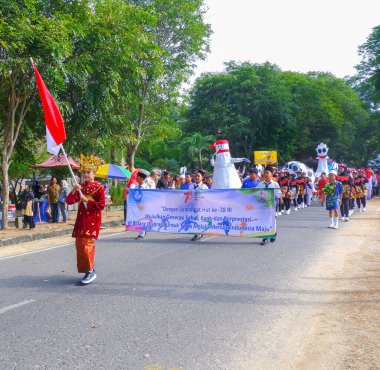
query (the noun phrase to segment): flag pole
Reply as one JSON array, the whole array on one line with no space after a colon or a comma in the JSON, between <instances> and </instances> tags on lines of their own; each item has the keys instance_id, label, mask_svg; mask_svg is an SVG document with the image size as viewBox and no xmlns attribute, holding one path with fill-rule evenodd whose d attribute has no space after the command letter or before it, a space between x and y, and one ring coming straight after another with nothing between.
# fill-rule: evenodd
<instances>
[{"instance_id":1,"label":"flag pole","mask_svg":"<svg viewBox=\"0 0 380 370\"><path fill-rule=\"evenodd\" d=\"M76 179L75 175L73 171L66 153L64 149L63 144L60 144L60 148L61 148L63 154L66 161L72 177L75 184L75 185L79 185ZM82 196L83 196L83 194L80 189L78 189L79 195ZM87 205L84 201L83 204L86 209L87 207Z\"/></svg>"}]
</instances>

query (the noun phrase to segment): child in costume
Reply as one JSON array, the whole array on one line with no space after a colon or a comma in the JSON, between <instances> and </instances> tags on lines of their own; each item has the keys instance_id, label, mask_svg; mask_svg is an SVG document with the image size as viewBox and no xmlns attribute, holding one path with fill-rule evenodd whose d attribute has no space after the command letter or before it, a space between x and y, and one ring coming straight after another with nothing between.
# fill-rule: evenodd
<instances>
[{"instance_id":1,"label":"child in costume","mask_svg":"<svg viewBox=\"0 0 380 370\"><path fill-rule=\"evenodd\" d=\"M339 225L339 208L342 203L343 187L341 183L337 179L337 170L330 170L329 175L329 181L322 190L323 196L320 201L321 203L325 201L326 205L326 208L329 212L330 223L329 228L338 229Z\"/></svg>"},{"instance_id":2,"label":"child in costume","mask_svg":"<svg viewBox=\"0 0 380 370\"><path fill-rule=\"evenodd\" d=\"M102 212L105 206L105 192L101 183L95 181L95 175L99 166L103 162L100 158L93 156L86 156L80 155L81 170L85 181L80 184L75 184L72 190L68 195L65 202L69 205L79 202L77 217L72 235L76 240L75 242L77 254L77 267L79 273L84 273L85 275L81 280L81 284L88 284L92 282L96 279L96 275L94 267L95 241L98 237L101 224Z\"/></svg>"}]
</instances>

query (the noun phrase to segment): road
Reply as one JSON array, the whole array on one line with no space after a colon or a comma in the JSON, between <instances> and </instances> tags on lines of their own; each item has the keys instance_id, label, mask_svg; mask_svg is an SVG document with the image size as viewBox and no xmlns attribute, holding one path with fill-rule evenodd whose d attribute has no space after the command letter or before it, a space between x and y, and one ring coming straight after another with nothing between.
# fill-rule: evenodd
<instances>
[{"instance_id":1,"label":"road","mask_svg":"<svg viewBox=\"0 0 380 370\"><path fill-rule=\"evenodd\" d=\"M262 247L259 239L239 238L205 237L201 242L191 242L188 235L150 233L145 240L134 241L135 233L118 233L99 240L97 244L96 261L98 279L90 286L78 286L74 245L69 245L8 258L0 258L0 369L6 369L172 369L201 370L285 368L290 362L289 355L292 351L292 333L303 329L305 312L317 305L322 293L305 287L305 276L327 250L335 246L329 242L330 236L353 227L354 221L342 224L339 230L327 229L328 219L325 211L318 207L312 207L278 218L278 240Z\"/></svg>"}]
</instances>

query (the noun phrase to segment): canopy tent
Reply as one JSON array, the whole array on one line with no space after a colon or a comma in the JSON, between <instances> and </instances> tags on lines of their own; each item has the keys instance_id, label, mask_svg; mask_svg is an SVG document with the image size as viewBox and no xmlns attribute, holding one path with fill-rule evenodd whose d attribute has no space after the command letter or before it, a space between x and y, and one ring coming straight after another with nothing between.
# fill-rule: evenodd
<instances>
[{"instance_id":1,"label":"canopy tent","mask_svg":"<svg viewBox=\"0 0 380 370\"><path fill-rule=\"evenodd\" d=\"M29 165L30 168L50 168L63 167L67 167L67 163L62 153L58 155L57 156L53 155L47 159L47 160L40 164L34 165ZM79 169L80 167L78 163L73 160L69 155L68 157L69 161L72 168L75 169Z\"/></svg>"}]
</instances>

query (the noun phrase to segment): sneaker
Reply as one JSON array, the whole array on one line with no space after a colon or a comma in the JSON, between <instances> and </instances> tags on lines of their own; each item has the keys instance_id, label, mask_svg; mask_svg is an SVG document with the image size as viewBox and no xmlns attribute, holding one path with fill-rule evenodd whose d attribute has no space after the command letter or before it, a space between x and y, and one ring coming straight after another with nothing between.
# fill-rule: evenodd
<instances>
[{"instance_id":1,"label":"sneaker","mask_svg":"<svg viewBox=\"0 0 380 370\"><path fill-rule=\"evenodd\" d=\"M278 215L278 212L275 212L275 217L279 216Z\"/></svg>"},{"instance_id":2,"label":"sneaker","mask_svg":"<svg viewBox=\"0 0 380 370\"><path fill-rule=\"evenodd\" d=\"M277 240L276 239L277 233L276 233L273 238L270 238L270 242L273 243Z\"/></svg>"},{"instance_id":3,"label":"sneaker","mask_svg":"<svg viewBox=\"0 0 380 370\"><path fill-rule=\"evenodd\" d=\"M346 217L345 220L347 222L350 220L349 217Z\"/></svg>"},{"instance_id":4,"label":"sneaker","mask_svg":"<svg viewBox=\"0 0 380 370\"><path fill-rule=\"evenodd\" d=\"M345 217L341 217L340 219L341 221L345 221Z\"/></svg>"},{"instance_id":5,"label":"sneaker","mask_svg":"<svg viewBox=\"0 0 380 370\"><path fill-rule=\"evenodd\" d=\"M264 245L268 244L269 240L268 238L264 238L260 244L263 245Z\"/></svg>"},{"instance_id":6,"label":"sneaker","mask_svg":"<svg viewBox=\"0 0 380 370\"><path fill-rule=\"evenodd\" d=\"M290 214L290 210L287 210L286 213L288 216Z\"/></svg>"},{"instance_id":7,"label":"sneaker","mask_svg":"<svg viewBox=\"0 0 380 370\"><path fill-rule=\"evenodd\" d=\"M144 235L139 235L134 239L137 240L145 238L144 237Z\"/></svg>"},{"instance_id":8,"label":"sneaker","mask_svg":"<svg viewBox=\"0 0 380 370\"><path fill-rule=\"evenodd\" d=\"M96 278L97 277L94 269L85 274L85 275L80 282L85 285L88 284L92 283Z\"/></svg>"},{"instance_id":9,"label":"sneaker","mask_svg":"<svg viewBox=\"0 0 380 370\"><path fill-rule=\"evenodd\" d=\"M351 216L353 214L354 210L352 209L350 210L349 211L349 216Z\"/></svg>"},{"instance_id":10,"label":"sneaker","mask_svg":"<svg viewBox=\"0 0 380 370\"><path fill-rule=\"evenodd\" d=\"M366 208L363 208L363 212L366 212Z\"/></svg>"},{"instance_id":11,"label":"sneaker","mask_svg":"<svg viewBox=\"0 0 380 370\"><path fill-rule=\"evenodd\" d=\"M297 206L294 210L294 211L298 211L298 210Z\"/></svg>"},{"instance_id":12,"label":"sneaker","mask_svg":"<svg viewBox=\"0 0 380 370\"><path fill-rule=\"evenodd\" d=\"M334 228L334 223L332 223L327 227L330 228Z\"/></svg>"},{"instance_id":13,"label":"sneaker","mask_svg":"<svg viewBox=\"0 0 380 370\"><path fill-rule=\"evenodd\" d=\"M279 216L282 216L282 212L279 212L275 215Z\"/></svg>"},{"instance_id":14,"label":"sneaker","mask_svg":"<svg viewBox=\"0 0 380 370\"><path fill-rule=\"evenodd\" d=\"M192 241L196 241L200 240L203 236L204 235L199 235L198 234L194 235L194 237L190 240Z\"/></svg>"},{"instance_id":15,"label":"sneaker","mask_svg":"<svg viewBox=\"0 0 380 370\"><path fill-rule=\"evenodd\" d=\"M338 229L338 225L334 224L333 227L333 229Z\"/></svg>"}]
</instances>

